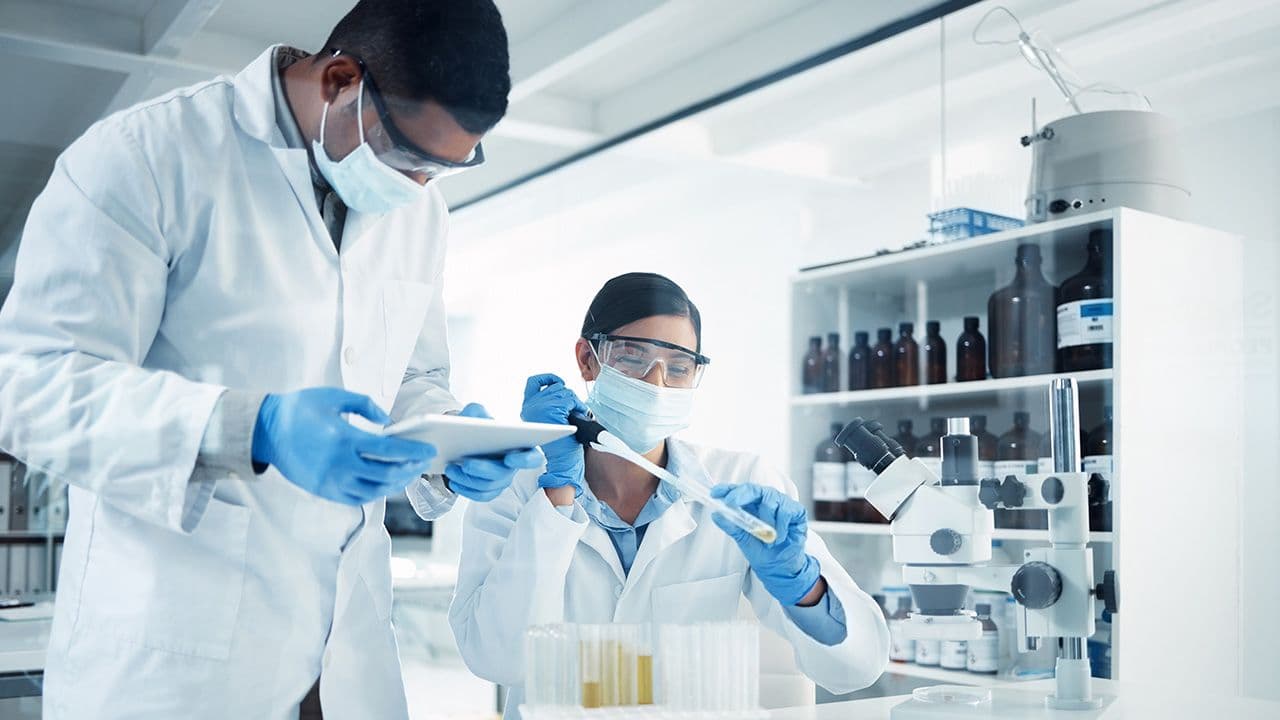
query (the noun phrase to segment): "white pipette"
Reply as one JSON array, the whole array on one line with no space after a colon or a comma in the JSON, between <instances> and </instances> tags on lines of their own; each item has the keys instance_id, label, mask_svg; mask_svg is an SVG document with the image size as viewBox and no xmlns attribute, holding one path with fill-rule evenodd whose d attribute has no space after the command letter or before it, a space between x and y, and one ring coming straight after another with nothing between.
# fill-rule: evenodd
<instances>
[{"instance_id":1,"label":"white pipette","mask_svg":"<svg viewBox=\"0 0 1280 720\"><path fill-rule=\"evenodd\" d=\"M623 458L644 469L660 479L665 480L687 497L723 515L731 522L765 543L773 543L777 538L776 530L762 520L740 508L727 504L722 500L711 496L708 488L699 483L685 480L658 466L633 450L597 422L580 416L572 416L569 421L578 428L577 440L597 450Z\"/></svg>"}]
</instances>

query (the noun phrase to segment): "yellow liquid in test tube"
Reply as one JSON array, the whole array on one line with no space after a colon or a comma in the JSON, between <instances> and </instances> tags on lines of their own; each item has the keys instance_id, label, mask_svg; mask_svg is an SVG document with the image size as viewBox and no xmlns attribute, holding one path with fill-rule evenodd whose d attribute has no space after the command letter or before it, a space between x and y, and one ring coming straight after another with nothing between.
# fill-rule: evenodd
<instances>
[{"instance_id":1,"label":"yellow liquid in test tube","mask_svg":"<svg viewBox=\"0 0 1280 720\"><path fill-rule=\"evenodd\" d=\"M599 708L603 706L602 690L600 682L583 681L582 686L582 704L584 708Z\"/></svg>"},{"instance_id":2,"label":"yellow liquid in test tube","mask_svg":"<svg viewBox=\"0 0 1280 720\"><path fill-rule=\"evenodd\" d=\"M654 701L653 694L653 658L649 655L637 655L638 705L652 705Z\"/></svg>"}]
</instances>

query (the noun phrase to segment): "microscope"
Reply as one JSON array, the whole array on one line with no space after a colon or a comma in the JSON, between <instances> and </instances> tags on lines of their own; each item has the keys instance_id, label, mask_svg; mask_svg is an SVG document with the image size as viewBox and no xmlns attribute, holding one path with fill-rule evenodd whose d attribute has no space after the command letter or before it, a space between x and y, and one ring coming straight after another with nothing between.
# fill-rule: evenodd
<instances>
[{"instance_id":1,"label":"microscope","mask_svg":"<svg viewBox=\"0 0 1280 720\"><path fill-rule=\"evenodd\" d=\"M856 418L836 438L878 477L865 493L868 501L890 521L894 561L904 565L903 575L919 610L908 619L908 637L930 640L972 640L981 636L981 625L965 607L971 587L1011 592L1017 603L1017 631L1022 648L1035 651L1043 641L1058 643L1054 692L1047 696L1011 688L925 687L891 712L895 720L984 717L1065 717L1085 719L1101 717L1113 698L1094 696L1085 642L1095 631L1095 601L1101 601L1112 614L1118 610L1115 572L1107 571L1101 584L1095 585L1092 553L1088 547L1088 506L1106 496L1104 479L1079 472L1077 389L1072 379L1055 379L1048 390L1054 473L979 478L977 438L969 434L968 419L949 419L948 434L941 439L941 473L939 477L919 461L906 457L901 446L885 433L879 423ZM1020 565L991 565L994 509L1047 510L1050 547L1027 550Z\"/></svg>"}]
</instances>

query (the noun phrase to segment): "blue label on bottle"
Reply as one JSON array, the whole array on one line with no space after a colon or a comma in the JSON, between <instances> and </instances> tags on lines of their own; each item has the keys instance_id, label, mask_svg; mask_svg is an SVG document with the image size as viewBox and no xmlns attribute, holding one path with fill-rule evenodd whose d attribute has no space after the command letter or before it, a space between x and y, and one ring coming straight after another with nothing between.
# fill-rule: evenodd
<instances>
[{"instance_id":1,"label":"blue label on bottle","mask_svg":"<svg viewBox=\"0 0 1280 720\"><path fill-rule=\"evenodd\" d=\"M1113 316L1113 304L1110 300L1105 302L1088 303L1080 305L1080 316L1083 318L1090 318L1109 317Z\"/></svg>"}]
</instances>

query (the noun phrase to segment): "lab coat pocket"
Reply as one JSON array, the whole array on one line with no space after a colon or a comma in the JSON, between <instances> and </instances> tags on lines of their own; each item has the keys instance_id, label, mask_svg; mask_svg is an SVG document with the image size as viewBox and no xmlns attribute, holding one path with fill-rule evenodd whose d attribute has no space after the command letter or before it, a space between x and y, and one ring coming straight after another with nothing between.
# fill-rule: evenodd
<instances>
[{"instance_id":1,"label":"lab coat pocket","mask_svg":"<svg viewBox=\"0 0 1280 720\"><path fill-rule=\"evenodd\" d=\"M682 624L731 620L736 617L743 584L743 573L739 573L687 582L682 582L656 587L652 590L653 620L657 623L678 623Z\"/></svg>"},{"instance_id":2,"label":"lab coat pocket","mask_svg":"<svg viewBox=\"0 0 1280 720\"><path fill-rule=\"evenodd\" d=\"M383 307L385 342L386 351L384 359L382 393L392 403L402 383L413 352L421 335L434 290L431 284L402 280L392 280L383 288Z\"/></svg>"},{"instance_id":3,"label":"lab coat pocket","mask_svg":"<svg viewBox=\"0 0 1280 720\"><path fill-rule=\"evenodd\" d=\"M202 518L193 532L187 536L134 517L103 502L97 505L84 575L77 630L114 637L158 650L215 659L228 658L243 590L250 510L212 497Z\"/></svg>"}]
</instances>

